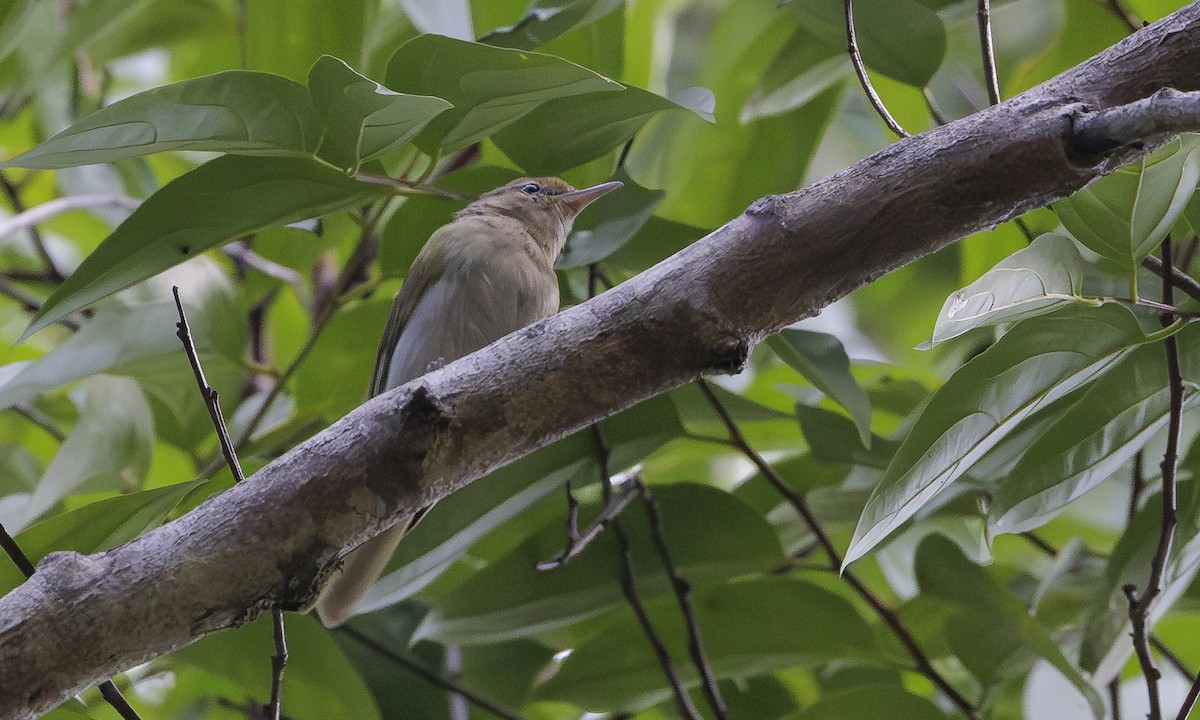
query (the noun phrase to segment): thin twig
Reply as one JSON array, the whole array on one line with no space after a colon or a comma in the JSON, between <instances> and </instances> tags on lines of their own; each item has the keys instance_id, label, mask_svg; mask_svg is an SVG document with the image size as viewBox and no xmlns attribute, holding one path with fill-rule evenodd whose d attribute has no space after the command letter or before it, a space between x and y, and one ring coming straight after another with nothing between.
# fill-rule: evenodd
<instances>
[{"instance_id":1,"label":"thin twig","mask_svg":"<svg viewBox=\"0 0 1200 720\"><path fill-rule=\"evenodd\" d=\"M476 707L506 720L523 720L521 716L494 703L424 667L419 663L395 652L378 641L348 625L343 625L336 628L336 632L341 632L412 673L420 677L441 690L458 695Z\"/></svg>"},{"instance_id":2,"label":"thin twig","mask_svg":"<svg viewBox=\"0 0 1200 720\"><path fill-rule=\"evenodd\" d=\"M540 562L535 566L538 571L549 571L559 568L581 553L637 496L636 487L615 493L596 518L582 533L578 529L578 504L568 484L566 489L568 505L567 523L568 529L568 540L562 551L552 559Z\"/></svg>"},{"instance_id":3,"label":"thin twig","mask_svg":"<svg viewBox=\"0 0 1200 720\"><path fill-rule=\"evenodd\" d=\"M58 266L47 246L44 239L35 226L31 225L26 228L35 251L42 260L48 273L58 284L65 280L65 275ZM18 217L26 212L26 207L20 196L18 189L3 172L0 172L0 188L8 198L13 208Z\"/></svg>"},{"instance_id":4,"label":"thin twig","mask_svg":"<svg viewBox=\"0 0 1200 720\"><path fill-rule=\"evenodd\" d=\"M1080 114L1074 118L1073 143L1075 148L1083 154L1106 154L1123 147L1139 147L1155 136L1200 130L1200 92L1181 92L1171 88L1162 88L1149 97L1123 105Z\"/></svg>"},{"instance_id":5,"label":"thin twig","mask_svg":"<svg viewBox=\"0 0 1200 720\"><path fill-rule=\"evenodd\" d=\"M948 120L937 106L931 89L927 86L922 88L922 94L926 104L927 109L936 125L941 126L948 124Z\"/></svg>"},{"instance_id":6,"label":"thin twig","mask_svg":"<svg viewBox=\"0 0 1200 720\"><path fill-rule=\"evenodd\" d=\"M995 105L1000 103L1000 94L995 59L990 16L990 0L978 0L977 9L977 18L984 77L990 104Z\"/></svg>"},{"instance_id":7,"label":"thin twig","mask_svg":"<svg viewBox=\"0 0 1200 720\"><path fill-rule=\"evenodd\" d=\"M1122 720L1120 708L1120 686L1121 680L1119 676L1114 678L1107 684L1107 688L1110 706L1110 714L1111 720Z\"/></svg>"},{"instance_id":8,"label":"thin twig","mask_svg":"<svg viewBox=\"0 0 1200 720\"><path fill-rule=\"evenodd\" d=\"M0 295L6 296L18 303L24 311L33 314L41 310L41 303L34 297L12 282L5 275L0 275ZM58 324L74 332L80 330L80 324L69 317L65 317L58 320Z\"/></svg>"},{"instance_id":9,"label":"thin twig","mask_svg":"<svg viewBox=\"0 0 1200 720\"><path fill-rule=\"evenodd\" d=\"M1108 6L1127 28L1131 32L1135 32L1139 30L1143 27L1143 23L1119 0L1108 0Z\"/></svg>"},{"instance_id":10,"label":"thin twig","mask_svg":"<svg viewBox=\"0 0 1200 720\"><path fill-rule=\"evenodd\" d=\"M32 577L36 571L36 567L4 527L0 523L0 546L17 567L26 579ZM98 685L99 691L107 703L125 720L142 720L136 712L130 705L110 679L102 682Z\"/></svg>"},{"instance_id":11,"label":"thin twig","mask_svg":"<svg viewBox=\"0 0 1200 720\"><path fill-rule=\"evenodd\" d=\"M1162 508L1159 538L1151 564L1149 577L1144 592L1139 593L1135 585L1127 584L1122 588L1128 600L1134 648L1146 682L1150 709L1148 717L1152 720L1160 720L1162 716L1158 682L1162 674L1155 665L1150 651L1146 624L1150 606L1162 590L1163 580L1170 555L1176 523L1176 470L1182 414L1183 385L1176 337L1172 335L1163 340L1168 370L1168 387L1170 395L1170 414L1168 423L1167 444L1161 464L1162 488L1161 492ZM1171 237L1167 236L1162 243L1162 259L1165 277L1170 275L1172 268ZM1163 305L1173 305L1173 284L1164 281L1162 293ZM1172 323L1172 316L1165 312L1160 319L1165 328Z\"/></svg>"},{"instance_id":12,"label":"thin twig","mask_svg":"<svg viewBox=\"0 0 1200 720\"><path fill-rule=\"evenodd\" d=\"M853 0L843 0L847 45L847 49L856 75L871 104L891 131L901 138L910 136L897 122L888 111L872 85L859 50L854 26L853 7Z\"/></svg>"},{"instance_id":13,"label":"thin twig","mask_svg":"<svg viewBox=\"0 0 1200 720\"><path fill-rule=\"evenodd\" d=\"M394 188L397 195L406 196L418 196L435 197L466 202L476 199L474 196L431 185L422 185L419 180L410 181L400 178L364 172L360 172L355 175L356 180L372 184L383 185ZM430 172L432 167L425 169Z\"/></svg>"},{"instance_id":14,"label":"thin twig","mask_svg":"<svg viewBox=\"0 0 1200 720\"><path fill-rule=\"evenodd\" d=\"M1150 255L1143 260L1143 266L1155 273L1161 278L1169 278L1172 285L1196 301L1200 302L1200 283L1189 275L1172 265L1168 273L1163 261L1156 256Z\"/></svg>"},{"instance_id":15,"label":"thin twig","mask_svg":"<svg viewBox=\"0 0 1200 720\"><path fill-rule=\"evenodd\" d=\"M56 441L62 443L66 438L66 433L59 428L50 417L34 406L26 403L18 403L7 409L23 417L52 437Z\"/></svg>"},{"instance_id":16,"label":"thin twig","mask_svg":"<svg viewBox=\"0 0 1200 720\"><path fill-rule=\"evenodd\" d=\"M618 544L621 575L621 587L627 601L646 637L672 690L676 705L682 717L688 720L702 720L683 683L673 660L661 637L653 625L642 601L636 584L630 544L618 518L614 517L610 523L611 530ZM596 423L592 428L601 480L602 495L606 505L611 503L614 491L610 466L611 452L601 425Z\"/></svg>"},{"instance_id":17,"label":"thin twig","mask_svg":"<svg viewBox=\"0 0 1200 720\"><path fill-rule=\"evenodd\" d=\"M1189 239L1186 246L1175 264L1175 269L1177 273L1182 274L1186 277L1191 277L1186 274L1197 252L1200 251L1200 236L1193 234Z\"/></svg>"},{"instance_id":18,"label":"thin twig","mask_svg":"<svg viewBox=\"0 0 1200 720\"><path fill-rule=\"evenodd\" d=\"M216 431L223 455L236 483L242 482L245 478L226 424L220 405L218 391L207 382L195 347L177 285L172 288L178 313L177 336L184 348L202 397ZM266 709L271 720L281 720L281 694L283 674L288 660L283 612L280 607L272 607L275 654L272 658L272 678L269 704Z\"/></svg>"},{"instance_id":19,"label":"thin twig","mask_svg":"<svg viewBox=\"0 0 1200 720\"><path fill-rule=\"evenodd\" d=\"M716 395L707 381L700 379L697 384L721 420L734 443L789 503L802 518L834 567L842 566L842 557L802 495L791 488L772 466L752 447L727 409ZM968 719L978 719L976 708L938 672L895 612L873 593L852 570L843 567L841 576L873 609L891 630L912 658L919 672L926 676Z\"/></svg>"},{"instance_id":20,"label":"thin twig","mask_svg":"<svg viewBox=\"0 0 1200 720\"><path fill-rule=\"evenodd\" d=\"M1149 640L1151 645L1172 667L1179 675L1190 680L1196 679L1196 674L1191 671L1184 663L1180 657L1160 638L1151 633Z\"/></svg>"},{"instance_id":21,"label":"thin twig","mask_svg":"<svg viewBox=\"0 0 1200 720\"><path fill-rule=\"evenodd\" d=\"M1146 486L1143 464L1143 451L1139 450L1135 455L1133 459L1130 496L1126 516L1127 522L1131 521L1136 513L1141 497L1141 495Z\"/></svg>"},{"instance_id":22,"label":"thin twig","mask_svg":"<svg viewBox=\"0 0 1200 720\"><path fill-rule=\"evenodd\" d=\"M716 678L703 647L692 601L692 585L679 572L671 556L662 524L661 515L655 495L638 479L634 478L635 488L641 497L648 516L650 532L664 569L670 579L688 634L690 655L700 677L703 690L708 703L718 720L728 720L729 715L726 703L719 689Z\"/></svg>"}]
</instances>

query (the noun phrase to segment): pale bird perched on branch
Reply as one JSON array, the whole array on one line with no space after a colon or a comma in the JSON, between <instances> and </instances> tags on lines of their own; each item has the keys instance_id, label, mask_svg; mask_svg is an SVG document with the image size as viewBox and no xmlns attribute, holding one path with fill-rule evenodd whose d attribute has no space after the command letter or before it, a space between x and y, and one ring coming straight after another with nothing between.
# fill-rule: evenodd
<instances>
[{"instance_id":1,"label":"pale bird perched on branch","mask_svg":"<svg viewBox=\"0 0 1200 720\"><path fill-rule=\"evenodd\" d=\"M394 302L380 345L370 391L372 397L420 376L437 364L450 362L483 347L508 334L559 311L559 291L554 266L579 211L598 198L623 184L617 181L577 190L558 178L522 178L487 193L456 214L453 221L434 232L414 262ZM352 551L318 598L316 609L323 623L332 628L348 619L361 598L381 574L398 543L428 508L423 509Z\"/></svg>"}]
</instances>

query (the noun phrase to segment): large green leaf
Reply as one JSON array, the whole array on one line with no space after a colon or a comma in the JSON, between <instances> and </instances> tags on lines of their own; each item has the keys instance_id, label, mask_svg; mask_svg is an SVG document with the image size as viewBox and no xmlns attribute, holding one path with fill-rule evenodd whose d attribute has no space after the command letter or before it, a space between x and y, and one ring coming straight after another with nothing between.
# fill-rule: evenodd
<instances>
[{"instance_id":1,"label":"large green leaf","mask_svg":"<svg viewBox=\"0 0 1200 720\"><path fill-rule=\"evenodd\" d=\"M200 150L258 155L295 156L311 155L316 149L322 135L322 122L302 85L272 74L244 71L231 71L187 80L148 90L118 101L86 117L51 138L0 166L51 169L110 162L141 155L174 150Z\"/></svg>"},{"instance_id":2,"label":"large green leaf","mask_svg":"<svg viewBox=\"0 0 1200 720\"><path fill-rule=\"evenodd\" d=\"M701 100L696 106L688 106L635 87L627 87L617 92L598 92L549 100L496 134L494 139L498 146L523 169L534 175L556 174L594 159L627 141L658 113L670 110L690 110L703 119L713 123L710 91L698 90Z\"/></svg>"},{"instance_id":3,"label":"large green leaf","mask_svg":"<svg viewBox=\"0 0 1200 720\"><path fill-rule=\"evenodd\" d=\"M829 591L800 580L781 577L767 577L720 586L696 594L695 615L708 659L717 678L754 676L781 668L872 656L874 643L869 627L850 603ZM567 701L594 712L634 711L671 699L671 690L639 624L628 614L576 648L559 669L535 694L540 698ZM682 681L689 687L698 684L695 668L686 661L686 633L674 597L665 597L646 603L650 618L673 656Z\"/></svg>"},{"instance_id":4,"label":"large green leaf","mask_svg":"<svg viewBox=\"0 0 1200 720\"><path fill-rule=\"evenodd\" d=\"M331 55L357 62L362 52L364 35L373 21L378 3L373 0L340 0L336 2L323 2L311 0L254 0L241 10L243 61L248 69L265 71L303 82L314 62L322 55Z\"/></svg>"},{"instance_id":5,"label":"large green leaf","mask_svg":"<svg viewBox=\"0 0 1200 720\"><path fill-rule=\"evenodd\" d=\"M996 487L989 511L991 531L1013 533L1033 529L1048 521L1061 508L1116 472L1168 423L1170 404L1164 353L1160 346L1148 345L1137 349L1112 370L1096 382L1049 427L1025 444L1020 459ZM1200 350L1200 334L1187 328L1178 335L1181 358L1195 357ZM1199 398L1189 383L1184 408L1191 409Z\"/></svg>"},{"instance_id":6,"label":"large green leaf","mask_svg":"<svg viewBox=\"0 0 1200 720\"><path fill-rule=\"evenodd\" d=\"M1081 293L1083 279L1082 256L1072 240L1058 234L1047 234L1038 238L1029 246L1003 260L973 283L949 296L937 318L931 342L936 344L960 335L976 327L988 326L1048 313L1065 305L1086 302Z\"/></svg>"},{"instance_id":7,"label":"large green leaf","mask_svg":"<svg viewBox=\"0 0 1200 720\"><path fill-rule=\"evenodd\" d=\"M286 614L285 621L288 656L287 670L283 675L282 695L289 716L300 720L324 718L353 718L357 720L379 720L379 712L364 682L347 660L329 633L311 615ZM238 699L251 698L262 704L269 698L272 678L272 617L266 614L256 620L238 628L208 635L174 654L173 659L235 682L240 692Z\"/></svg>"},{"instance_id":8,"label":"large green leaf","mask_svg":"<svg viewBox=\"0 0 1200 720\"><path fill-rule=\"evenodd\" d=\"M854 5L855 32L864 63L874 71L915 87L925 87L941 65L947 46L946 30L937 14L915 0L855 0ZM813 39L832 48L845 49L844 9L841 0L793 0L786 5L800 20L801 26L809 30Z\"/></svg>"},{"instance_id":9,"label":"large green leaf","mask_svg":"<svg viewBox=\"0 0 1200 720\"><path fill-rule=\"evenodd\" d=\"M501 47L531 50L573 29L587 25L609 14L623 5L623 0L533 0L524 16L511 26L498 28L482 36L480 42Z\"/></svg>"},{"instance_id":10,"label":"large green leaf","mask_svg":"<svg viewBox=\"0 0 1200 720\"><path fill-rule=\"evenodd\" d=\"M437 97L396 93L358 73L340 59L325 55L318 59L310 71L308 83L313 102L328 127L318 153L320 157L354 175L362 162L379 156L408 142L437 115L451 107L449 102Z\"/></svg>"},{"instance_id":11,"label":"large green leaf","mask_svg":"<svg viewBox=\"0 0 1200 720\"><path fill-rule=\"evenodd\" d=\"M565 566L541 573L535 565L557 555L565 543L562 521L556 519L513 551L464 583L436 604L417 632L418 638L431 638L447 644L478 644L529 636L597 615L620 604L622 597L618 571L619 549L611 532L604 533ZM695 584L778 567L783 557L777 536L764 519L736 497L710 486L684 483L655 489L662 516L662 528L678 571ZM622 524L629 536L640 595L647 598L670 591L671 586L651 539L645 512L636 501L622 516ZM582 517L594 517L600 509L595 504L583 511Z\"/></svg>"},{"instance_id":12,"label":"large green leaf","mask_svg":"<svg viewBox=\"0 0 1200 720\"><path fill-rule=\"evenodd\" d=\"M422 590L456 562L469 568L470 562L462 562L467 551L479 541L528 510L568 480L582 476L582 482L592 482L598 474L595 464L595 440L590 430L575 434L492 473L485 479L461 489L439 502L406 537L388 567L393 569L377 583L359 605L358 612L364 612L392 604ZM683 432L673 405L665 396L646 401L607 420L604 425L613 468L629 467ZM561 516L563 506L555 503L550 511L552 516Z\"/></svg>"},{"instance_id":13,"label":"large green leaf","mask_svg":"<svg viewBox=\"0 0 1200 720\"><path fill-rule=\"evenodd\" d=\"M953 481L967 472L971 465L1018 427L1021 421L1058 398L1102 376L1135 347L1163 335L1144 335L1134 316L1123 307L1108 305L1093 309L1070 309L1020 323L996 344L960 368L932 398L901 445L862 514L846 556L846 564L864 555Z\"/></svg>"},{"instance_id":14,"label":"large green leaf","mask_svg":"<svg viewBox=\"0 0 1200 720\"><path fill-rule=\"evenodd\" d=\"M123 495L89 504L32 525L14 538L18 546L35 563L53 551L73 551L85 554L111 548L129 541L162 522L167 516L186 496L206 483L220 482L199 480ZM0 564L0 597L21 583L26 579L12 563L4 562Z\"/></svg>"},{"instance_id":15,"label":"large green leaf","mask_svg":"<svg viewBox=\"0 0 1200 720\"><path fill-rule=\"evenodd\" d=\"M844 47L836 47L824 42L806 27L799 27L759 78L757 85L741 109L740 120L744 123L780 114L804 105L829 88L841 82L852 74L852 66Z\"/></svg>"},{"instance_id":16,"label":"large green leaf","mask_svg":"<svg viewBox=\"0 0 1200 720\"><path fill-rule=\"evenodd\" d=\"M417 144L428 153L462 147L497 132L547 100L587 93L622 90L623 86L576 64L545 54L499 48L433 35L422 35L410 41L398 50L389 63L385 80L388 87L407 93L443 97L455 106L437 118L418 136Z\"/></svg>"},{"instance_id":17,"label":"large green leaf","mask_svg":"<svg viewBox=\"0 0 1200 720\"><path fill-rule=\"evenodd\" d=\"M1200 179L1200 142L1195 135L1184 135L1144 159L1138 167L1119 171L1096 181L1074 195L1058 202L1053 207L1066 229L1086 247L1117 264L1131 274L1140 262L1158 246L1182 214L1193 194Z\"/></svg>"},{"instance_id":18,"label":"large green leaf","mask_svg":"<svg viewBox=\"0 0 1200 720\"><path fill-rule=\"evenodd\" d=\"M833 691L823 696L819 701L797 714L790 716L788 720L861 720L865 718L903 718L907 720L945 720L946 716L935 704L926 698L915 695L898 686L867 684Z\"/></svg>"},{"instance_id":19,"label":"large green leaf","mask_svg":"<svg viewBox=\"0 0 1200 720\"><path fill-rule=\"evenodd\" d=\"M816 387L848 411L853 419L863 444L869 448L871 444L871 406L866 394L851 373L850 360L841 342L835 337L826 333L797 329L786 329L768 339L768 343L777 354Z\"/></svg>"},{"instance_id":20,"label":"large green leaf","mask_svg":"<svg viewBox=\"0 0 1200 720\"><path fill-rule=\"evenodd\" d=\"M922 542L916 557L916 575L922 593L950 602L957 608L947 621L946 631L951 649L968 669L986 686L1027 674L1031 663L1030 654L1047 660L1086 697L1097 720L1104 717L1104 702L1075 666L1068 661L1046 628L1030 615L1026 607L1008 589L1003 587L982 568L969 560L953 542L935 533Z\"/></svg>"},{"instance_id":21,"label":"large green leaf","mask_svg":"<svg viewBox=\"0 0 1200 720\"><path fill-rule=\"evenodd\" d=\"M259 229L327 214L391 192L387 188L355 181L335 169L310 160L277 157L257 158L230 155L218 158L170 182L141 205L126 221L119 226L47 300L24 334L23 339L51 323L110 294L167 269L227 240Z\"/></svg>"}]
</instances>

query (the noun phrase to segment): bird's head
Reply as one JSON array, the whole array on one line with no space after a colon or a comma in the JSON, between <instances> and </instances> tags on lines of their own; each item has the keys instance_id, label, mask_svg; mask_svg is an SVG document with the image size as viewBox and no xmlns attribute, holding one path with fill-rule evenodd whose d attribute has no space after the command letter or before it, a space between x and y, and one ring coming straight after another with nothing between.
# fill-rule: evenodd
<instances>
[{"instance_id":1,"label":"bird's head","mask_svg":"<svg viewBox=\"0 0 1200 720\"><path fill-rule=\"evenodd\" d=\"M560 251L576 217L588 204L624 184L618 181L607 182L588 188L576 189L557 177L520 178L485 194L465 208L460 214L497 214L513 218L523 223L533 237L555 256Z\"/></svg>"}]
</instances>

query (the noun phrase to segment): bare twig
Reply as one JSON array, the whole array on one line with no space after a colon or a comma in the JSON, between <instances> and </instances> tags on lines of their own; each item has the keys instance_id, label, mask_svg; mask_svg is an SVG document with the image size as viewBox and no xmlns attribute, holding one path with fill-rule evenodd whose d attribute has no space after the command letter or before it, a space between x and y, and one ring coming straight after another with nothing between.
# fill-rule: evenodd
<instances>
[{"instance_id":1,"label":"bare twig","mask_svg":"<svg viewBox=\"0 0 1200 720\"><path fill-rule=\"evenodd\" d=\"M1073 142L1076 149L1085 154L1102 154L1123 147L1140 147L1153 137L1200 129L1200 92L1182 92L1169 88L1162 88L1150 96L1127 104L1078 115L1074 122Z\"/></svg>"},{"instance_id":2,"label":"bare twig","mask_svg":"<svg viewBox=\"0 0 1200 720\"><path fill-rule=\"evenodd\" d=\"M66 434L54 423L53 419L31 404L25 403L17 403L8 409L23 417L51 436L55 440L62 443L66 438Z\"/></svg>"},{"instance_id":3,"label":"bare twig","mask_svg":"<svg viewBox=\"0 0 1200 720\"><path fill-rule=\"evenodd\" d=\"M38 300L3 275L0 275L0 295L6 296L20 304L23 310L29 313L35 313L40 310L41 304ZM58 319L58 324L72 331L78 331L80 327L79 323L69 317Z\"/></svg>"},{"instance_id":4,"label":"bare twig","mask_svg":"<svg viewBox=\"0 0 1200 720\"><path fill-rule=\"evenodd\" d=\"M1119 676L1114 678L1107 685L1110 708L1110 714L1111 720L1122 720L1120 708L1120 687L1121 679Z\"/></svg>"},{"instance_id":5,"label":"bare twig","mask_svg":"<svg viewBox=\"0 0 1200 720\"><path fill-rule=\"evenodd\" d=\"M539 571L549 571L562 566L581 553L637 496L636 487L615 493L596 518L581 533L578 528L578 504L568 484L567 489L568 513L567 517L568 533L567 544L561 552L552 559L538 563L536 567Z\"/></svg>"},{"instance_id":6,"label":"bare twig","mask_svg":"<svg viewBox=\"0 0 1200 720\"><path fill-rule=\"evenodd\" d=\"M65 279L65 275L58 266L47 246L44 239L36 227L29 225L27 228L30 240L35 251L42 260L48 273L56 283L60 283ZM19 190L8 178L4 173L0 171L0 188L8 198L13 209L18 217L26 212L26 207L20 196Z\"/></svg>"},{"instance_id":7,"label":"bare twig","mask_svg":"<svg viewBox=\"0 0 1200 720\"><path fill-rule=\"evenodd\" d=\"M354 176L356 180L368 183L388 186L394 188L397 195L435 197L466 202L476 199L474 196L431 185L420 184L424 181L420 178L413 181L383 175L361 172ZM426 168L424 172L431 172L436 166L436 159L432 165Z\"/></svg>"},{"instance_id":8,"label":"bare twig","mask_svg":"<svg viewBox=\"0 0 1200 720\"><path fill-rule=\"evenodd\" d=\"M910 136L897 122L888 111L872 85L859 50L854 26L853 5L853 0L843 0L847 45L847 49L856 75L872 106L884 121L888 128L901 139Z\"/></svg>"},{"instance_id":9,"label":"bare twig","mask_svg":"<svg viewBox=\"0 0 1200 720\"><path fill-rule=\"evenodd\" d=\"M1161 259L1151 254L1143 260L1142 265L1164 279L1168 277L1172 285L1196 301L1200 302L1200 283L1177 267L1171 266L1169 272Z\"/></svg>"},{"instance_id":10,"label":"bare twig","mask_svg":"<svg viewBox=\"0 0 1200 720\"><path fill-rule=\"evenodd\" d=\"M1144 475L1143 460L1143 451L1139 450L1134 456L1133 461L1130 496L1126 514L1127 522L1132 520L1137 510L1143 490L1145 489L1146 483Z\"/></svg>"},{"instance_id":11,"label":"bare twig","mask_svg":"<svg viewBox=\"0 0 1200 720\"><path fill-rule=\"evenodd\" d=\"M716 678L703 647L691 599L692 589L690 582L680 575L672 559L663 528L657 500L648 488L639 479L634 478L635 487L642 498L649 520L650 532L665 571L670 579L688 633L689 643L689 653L700 677L703 690L708 703L719 720L728 720L729 716L727 706L718 686Z\"/></svg>"},{"instance_id":12,"label":"bare twig","mask_svg":"<svg viewBox=\"0 0 1200 720\"><path fill-rule=\"evenodd\" d=\"M1107 4L1113 12L1127 28L1131 32L1135 32L1143 27L1143 23L1127 8L1121 0L1107 0Z\"/></svg>"},{"instance_id":13,"label":"bare twig","mask_svg":"<svg viewBox=\"0 0 1200 720\"><path fill-rule=\"evenodd\" d=\"M931 117L938 126L946 125L949 122L947 118L937 106L932 90L927 86L922 89L922 94Z\"/></svg>"},{"instance_id":14,"label":"bare twig","mask_svg":"<svg viewBox=\"0 0 1200 720\"><path fill-rule=\"evenodd\" d=\"M734 443L795 510L805 522L834 567L842 566L842 557L802 495L789 486L773 467L749 444L736 422L705 380L700 379L697 384L724 425ZM842 568L842 577L875 611L906 649L919 671L924 675L968 718L976 720L978 716L975 707L938 672L895 612L878 598L850 568Z\"/></svg>"},{"instance_id":15,"label":"bare twig","mask_svg":"<svg viewBox=\"0 0 1200 720\"><path fill-rule=\"evenodd\" d=\"M178 313L177 336L184 348L203 399L217 434L223 455L236 483L244 481L244 475L220 407L218 391L207 382L190 332L178 287L174 285L172 289ZM280 607L272 607L275 654L272 658L272 678L269 703L267 710L270 720L280 720L282 679L288 658L283 612Z\"/></svg>"},{"instance_id":16,"label":"bare twig","mask_svg":"<svg viewBox=\"0 0 1200 720\"><path fill-rule=\"evenodd\" d=\"M1182 414L1183 385L1176 337L1172 335L1163 340L1168 369L1168 387L1170 395L1170 414L1168 424L1167 444L1161 464L1162 490L1162 513L1159 538L1151 564L1145 592L1139 593L1135 584L1126 584L1123 589L1128 601L1134 648L1146 682L1150 709L1148 717L1152 720L1160 720L1162 715L1158 683L1161 673L1155 665L1150 651L1146 624L1150 605L1162 590L1163 579L1170 556L1176 522L1176 471ZM1163 276L1169 276L1172 269L1171 237L1167 235L1162 244ZM1164 281L1162 295L1164 305L1173 305L1173 284ZM1171 314L1164 313L1160 319L1164 327L1172 322Z\"/></svg>"},{"instance_id":17,"label":"bare twig","mask_svg":"<svg viewBox=\"0 0 1200 720\"><path fill-rule=\"evenodd\" d=\"M520 715L503 708L454 682L449 680L430 670L413 660L397 653L365 634L348 625L341 625L335 631L343 633L391 661L420 677L436 687L464 698L474 706L495 716L507 720L523 720Z\"/></svg>"},{"instance_id":18,"label":"bare twig","mask_svg":"<svg viewBox=\"0 0 1200 720\"><path fill-rule=\"evenodd\" d=\"M4 527L0 523L0 547L8 556L27 579L33 576L37 568ZM141 720L139 716L110 679L100 683L98 687L103 698L125 720Z\"/></svg>"},{"instance_id":19,"label":"bare twig","mask_svg":"<svg viewBox=\"0 0 1200 720\"><path fill-rule=\"evenodd\" d=\"M978 0L977 9L977 18L984 77L990 104L995 105L1000 102L1000 94L995 59L990 16L990 0Z\"/></svg>"}]
</instances>

